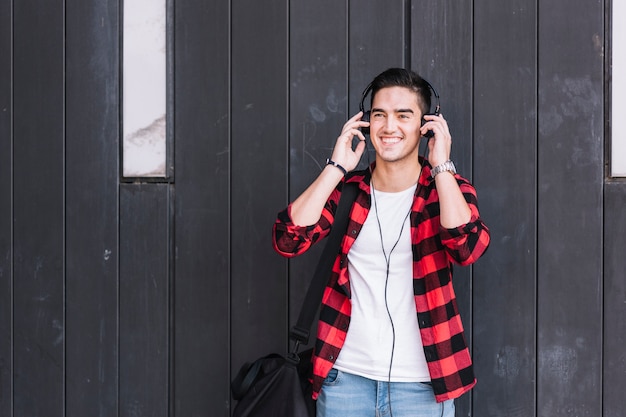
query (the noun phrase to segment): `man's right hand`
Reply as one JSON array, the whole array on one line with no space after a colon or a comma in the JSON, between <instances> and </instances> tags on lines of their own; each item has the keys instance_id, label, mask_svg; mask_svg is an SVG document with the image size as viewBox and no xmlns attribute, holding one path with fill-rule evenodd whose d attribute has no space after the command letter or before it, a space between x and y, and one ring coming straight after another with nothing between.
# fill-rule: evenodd
<instances>
[{"instance_id":1,"label":"man's right hand","mask_svg":"<svg viewBox=\"0 0 626 417\"><path fill-rule=\"evenodd\" d=\"M349 172L356 168L366 147L365 141L366 139L360 128L369 126L369 122L362 121L363 112L360 111L345 123L340 135L337 139L332 155L330 159L343 167ZM353 150L353 140L355 136L360 140L357 145Z\"/></svg>"}]
</instances>

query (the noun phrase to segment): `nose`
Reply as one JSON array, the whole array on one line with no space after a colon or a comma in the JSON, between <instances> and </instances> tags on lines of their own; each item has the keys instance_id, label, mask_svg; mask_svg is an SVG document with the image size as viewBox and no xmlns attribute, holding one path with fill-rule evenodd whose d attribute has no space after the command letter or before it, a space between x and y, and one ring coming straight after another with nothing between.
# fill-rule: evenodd
<instances>
[{"instance_id":1,"label":"nose","mask_svg":"<svg viewBox=\"0 0 626 417\"><path fill-rule=\"evenodd\" d=\"M396 127L396 121L394 117L387 117L385 118L384 131L386 133L392 133L395 131Z\"/></svg>"}]
</instances>

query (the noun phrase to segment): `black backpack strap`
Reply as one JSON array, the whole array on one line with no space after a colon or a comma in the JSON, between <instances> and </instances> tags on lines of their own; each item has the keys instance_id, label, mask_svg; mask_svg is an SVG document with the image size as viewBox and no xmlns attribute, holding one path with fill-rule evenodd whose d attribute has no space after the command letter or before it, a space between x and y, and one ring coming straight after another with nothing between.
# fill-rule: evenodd
<instances>
[{"instance_id":1,"label":"black backpack strap","mask_svg":"<svg viewBox=\"0 0 626 417\"><path fill-rule=\"evenodd\" d=\"M313 278L310 282L297 322L292 328L290 334L290 339L295 342L291 354L297 361L297 350L299 344L307 344L309 339L310 330L316 313L321 301L333 265L340 248L340 244L348 226L350 209L356 198L358 191L358 183L344 183L336 212L334 218L334 222L324 249L316 268Z\"/></svg>"}]
</instances>

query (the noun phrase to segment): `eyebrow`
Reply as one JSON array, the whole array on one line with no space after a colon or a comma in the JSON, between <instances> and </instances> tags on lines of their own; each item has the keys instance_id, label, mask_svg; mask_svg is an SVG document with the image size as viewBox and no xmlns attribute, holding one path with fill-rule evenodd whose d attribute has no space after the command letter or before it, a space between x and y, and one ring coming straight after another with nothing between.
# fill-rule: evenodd
<instances>
[{"instance_id":1,"label":"eyebrow","mask_svg":"<svg viewBox=\"0 0 626 417\"><path fill-rule=\"evenodd\" d=\"M413 110L409 108L405 109L400 108L393 111L393 113L409 113L414 114L414 112ZM370 111L373 112L381 112L385 113L385 111L383 109L379 108L374 108Z\"/></svg>"}]
</instances>

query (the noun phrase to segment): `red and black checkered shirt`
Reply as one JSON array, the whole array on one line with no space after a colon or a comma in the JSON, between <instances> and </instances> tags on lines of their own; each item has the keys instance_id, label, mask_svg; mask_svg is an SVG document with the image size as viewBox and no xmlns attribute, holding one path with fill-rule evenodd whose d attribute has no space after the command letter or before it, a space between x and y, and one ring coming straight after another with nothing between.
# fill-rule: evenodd
<instances>
[{"instance_id":1,"label":"red and black checkered shirt","mask_svg":"<svg viewBox=\"0 0 626 417\"><path fill-rule=\"evenodd\" d=\"M457 174L456 179L471 210L471 220L466 224L450 230L441 227L439 217L439 200L434 181L430 176L430 166L425 162L415 194L410 218L413 259L413 281L415 305L425 354L435 395L438 402L458 397L472 388L476 383L469 350L467 346L452 284L452 264L468 265L476 261L486 250L490 241L489 231L480 218L475 189L468 181ZM350 213L350 220L323 297L318 326L318 334L313 356L313 397L317 398L323 382L331 369L344 343L350 322L351 306L347 255L368 215L370 207L370 170L349 173L344 181L358 183L360 189ZM275 250L283 256L290 257L300 255L329 234L343 185L343 181L331 194L317 223L311 226L295 226L290 217L290 206L278 214L274 227L273 240Z\"/></svg>"}]
</instances>

